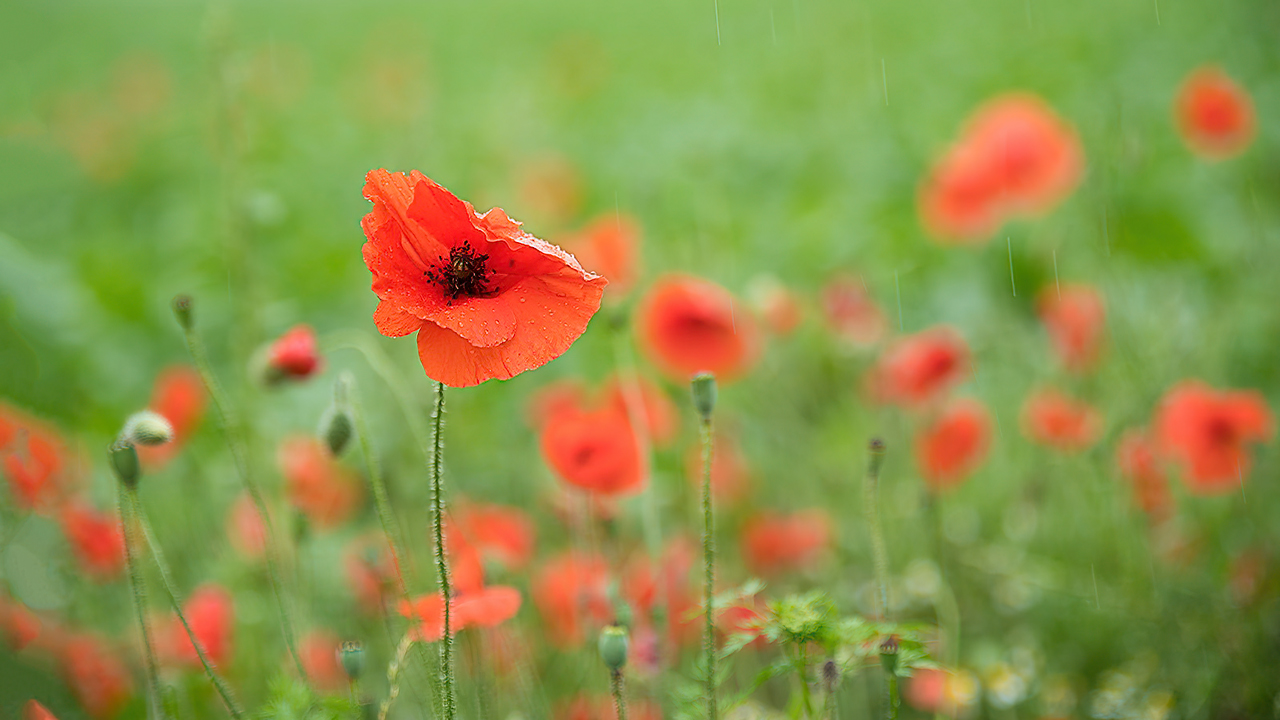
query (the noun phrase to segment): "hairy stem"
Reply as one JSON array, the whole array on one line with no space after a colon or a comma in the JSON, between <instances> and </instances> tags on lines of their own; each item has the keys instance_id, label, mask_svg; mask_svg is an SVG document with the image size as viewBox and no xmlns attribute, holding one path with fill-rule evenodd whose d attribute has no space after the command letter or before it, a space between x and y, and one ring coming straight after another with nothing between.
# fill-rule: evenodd
<instances>
[{"instance_id":1,"label":"hairy stem","mask_svg":"<svg viewBox=\"0 0 1280 720\"><path fill-rule=\"evenodd\" d=\"M704 585L704 653L706 661L705 690L708 720L716 720L718 713L716 697L716 662L713 601L714 593L715 561L714 521L711 491L711 469L713 446L711 420L705 417L700 424L700 435L702 447L703 480L702 487Z\"/></svg>"},{"instance_id":2,"label":"hairy stem","mask_svg":"<svg viewBox=\"0 0 1280 720\"><path fill-rule=\"evenodd\" d=\"M452 594L443 533L443 521L444 503L442 482L444 404L444 383L437 383L435 408L433 416L433 441L429 474L431 493L431 520L434 539L434 552L439 584L443 599L443 633L440 646L440 681L442 690L443 720L454 720L457 712L453 658L453 639L451 629L451 600Z\"/></svg>"},{"instance_id":3,"label":"hairy stem","mask_svg":"<svg viewBox=\"0 0 1280 720\"><path fill-rule=\"evenodd\" d=\"M621 670L613 670L611 673L611 688L615 706L617 720L627 720L627 707L624 692L624 682Z\"/></svg>"},{"instance_id":4,"label":"hairy stem","mask_svg":"<svg viewBox=\"0 0 1280 720\"><path fill-rule=\"evenodd\" d=\"M122 481L118 486L118 518L123 538L127 571L133 604L139 625L145 659L148 687L148 702L152 716L165 717L165 713L160 703L160 685L157 664L145 612L145 590L135 555L136 547L132 524L129 519L134 515L130 498L132 493Z\"/></svg>"},{"instance_id":5,"label":"hairy stem","mask_svg":"<svg viewBox=\"0 0 1280 720\"><path fill-rule=\"evenodd\" d=\"M401 670L410 647L414 642L413 635L414 631L412 630L404 635L397 648L395 656L389 666L387 675L389 687L388 696L381 704L378 715L378 720L386 720L390 708L398 696L400 688L399 678Z\"/></svg>"},{"instance_id":6,"label":"hairy stem","mask_svg":"<svg viewBox=\"0 0 1280 720\"><path fill-rule=\"evenodd\" d=\"M195 635L182 609L182 604L177 592L161 547L156 540L140 500L135 493L131 493L130 502L159 571L171 605L178 617L210 681L218 692L232 717L238 720L243 719L243 712L236 701L230 688L216 671L203 645Z\"/></svg>"}]
</instances>

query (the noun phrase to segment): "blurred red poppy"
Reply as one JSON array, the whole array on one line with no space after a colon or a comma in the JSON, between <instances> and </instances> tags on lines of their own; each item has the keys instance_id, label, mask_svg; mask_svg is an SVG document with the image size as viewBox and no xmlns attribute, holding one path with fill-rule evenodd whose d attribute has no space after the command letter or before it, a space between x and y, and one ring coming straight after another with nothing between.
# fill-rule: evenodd
<instances>
[{"instance_id":1,"label":"blurred red poppy","mask_svg":"<svg viewBox=\"0 0 1280 720\"><path fill-rule=\"evenodd\" d=\"M533 555L535 531L533 523L525 511L518 508L492 504L465 503L452 515L459 532L484 555L495 558L508 568L517 569L526 565Z\"/></svg>"},{"instance_id":2,"label":"blurred red poppy","mask_svg":"<svg viewBox=\"0 0 1280 720\"><path fill-rule=\"evenodd\" d=\"M308 520L320 528L331 528L340 525L355 513L363 497L363 489L359 476L331 456L326 446L315 437L298 435L287 438L281 443L278 453L278 462L286 483L286 494L291 504L306 515Z\"/></svg>"},{"instance_id":3,"label":"blurred red poppy","mask_svg":"<svg viewBox=\"0 0 1280 720\"><path fill-rule=\"evenodd\" d=\"M688 579L694 563L695 549L691 541L683 537L677 537L667 543L656 562L643 553L637 553L629 559L622 578L622 592L637 617L636 630L651 630L655 608L660 605L665 609L665 641L677 645L697 640L700 623L688 614L698 605Z\"/></svg>"},{"instance_id":4,"label":"blurred red poppy","mask_svg":"<svg viewBox=\"0 0 1280 720\"><path fill-rule=\"evenodd\" d=\"M251 497L247 491L241 493L231 505L228 511L225 526L230 544L236 551L246 558L255 560L263 557L267 535L266 529Z\"/></svg>"},{"instance_id":5,"label":"blurred red poppy","mask_svg":"<svg viewBox=\"0 0 1280 720\"><path fill-rule=\"evenodd\" d=\"M1197 69L1188 76L1180 88L1174 106L1175 119L1182 137L1191 150L1206 159L1219 160L1230 158L1243 152L1252 141L1256 133L1256 122L1254 106L1248 93L1220 68L1210 66Z\"/></svg>"},{"instance_id":6,"label":"blurred red poppy","mask_svg":"<svg viewBox=\"0 0 1280 720\"><path fill-rule=\"evenodd\" d=\"M4 640L7 647L13 651L17 652L28 646L40 635L42 624L40 619L19 600L0 594L0 639Z\"/></svg>"},{"instance_id":7,"label":"blurred red poppy","mask_svg":"<svg viewBox=\"0 0 1280 720\"><path fill-rule=\"evenodd\" d=\"M886 319L859 279L846 275L838 275L831 278L823 288L821 294L821 305L826 326L837 338L855 348L865 348L880 342L887 329Z\"/></svg>"},{"instance_id":8,"label":"blurred red poppy","mask_svg":"<svg viewBox=\"0 0 1280 720\"><path fill-rule=\"evenodd\" d=\"M795 293L771 276L760 276L753 280L749 288L748 295L754 308L769 331L778 336L788 336L799 326L803 319L804 311Z\"/></svg>"},{"instance_id":9,"label":"blurred red poppy","mask_svg":"<svg viewBox=\"0 0 1280 720\"><path fill-rule=\"evenodd\" d=\"M1135 500L1139 508L1154 520L1162 520L1172 513L1173 499L1155 442L1142 429L1132 429L1125 432L1118 443L1116 458L1121 475L1130 482Z\"/></svg>"},{"instance_id":10,"label":"blurred red poppy","mask_svg":"<svg viewBox=\"0 0 1280 720\"><path fill-rule=\"evenodd\" d=\"M339 661L337 653L341 640L329 630L320 629L309 631L303 635L298 644L299 655L306 674L312 686L323 693L336 694L347 690L349 686L348 678Z\"/></svg>"},{"instance_id":11,"label":"blurred red poppy","mask_svg":"<svg viewBox=\"0 0 1280 720\"><path fill-rule=\"evenodd\" d=\"M540 366L561 355L580 336L599 307L606 280L583 269L573 257L557 247L526 233L498 207L483 215L416 170L408 176L376 169L368 173L364 193L375 205L362 221L367 240L362 252L373 277L372 288L381 301L373 316L380 333L397 338L418 332L419 357L428 376L449 386L473 386L490 379L506 379Z\"/></svg>"},{"instance_id":12,"label":"blurred red poppy","mask_svg":"<svg viewBox=\"0 0 1280 720\"><path fill-rule=\"evenodd\" d=\"M1074 399L1054 389L1044 388L1029 394L1024 403L1022 411L1022 426L1024 435L1039 443L1066 452L1075 452L1090 448L1098 439L1102 429L1102 420L1098 411L1086 403Z\"/></svg>"},{"instance_id":13,"label":"blurred red poppy","mask_svg":"<svg viewBox=\"0 0 1280 720\"><path fill-rule=\"evenodd\" d=\"M991 436L991 418L985 407L975 399L962 399L951 403L918 434L916 440L916 457L923 477L932 490L941 491L956 487L984 462L989 448Z\"/></svg>"},{"instance_id":14,"label":"blurred red poppy","mask_svg":"<svg viewBox=\"0 0 1280 720\"><path fill-rule=\"evenodd\" d=\"M388 602L395 594L396 571L384 537L357 538L344 554L343 564L348 584L361 610L370 615L379 615L386 611Z\"/></svg>"},{"instance_id":15,"label":"blurred red poppy","mask_svg":"<svg viewBox=\"0 0 1280 720\"><path fill-rule=\"evenodd\" d=\"M580 231L566 239L564 246L578 258L584 267L589 267L609 281L606 297L620 298L630 291L638 278L640 270L639 246L641 234L638 222L630 217L611 213L597 218Z\"/></svg>"},{"instance_id":16,"label":"blurred red poppy","mask_svg":"<svg viewBox=\"0 0 1280 720\"><path fill-rule=\"evenodd\" d=\"M59 518L64 533L83 572L93 580L101 582L113 579L122 572L125 562L124 540L117 514L96 510L82 500L72 500L61 509Z\"/></svg>"},{"instance_id":17,"label":"blurred red poppy","mask_svg":"<svg viewBox=\"0 0 1280 720\"><path fill-rule=\"evenodd\" d=\"M130 672L122 659L123 655L120 649L109 646L105 641L96 636L87 634L74 634L66 639L57 650L60 669L65 680L83 707L93 717L99 720L108 720L116 716L133 694L133 687Z\"/></svg>"},{"instance_id":18,"label":"blurred red poppy","mask_svg":"<svg viewBox=\"0 0 1280 720\"><path fill-rule=\"evenodd\" d=\"M33 699L31 699L24 705L23 716L22 720L57 720L57 718L46 708L40 703Z\"/></svg>"},{"instance_id":19,"label":"blurred red poppy","mask_svg":"<svg viewBox=\"0 0 1280 720\"><path fill-rule=\"evenodd\" d=\"M590 410L572 409L560 413L542 429L540 441L541 450L548 463L560 478L571 485L596 493L607 495L627 494L641 490L645 476L636 439L626 414L611 406Z\"/></svg>"},{"instance_id":20,"label":"blurred red poppy","mask_svg":"<svg viewBox=\"0 0 1280 720\"><path fill-rule=\"evenodd\" d=\"M666 393L656 383L642 376L635 376L635 384L625 383L622 377L615 375L605 382L603 393L607 403L620 412L628 414L627 392L636 393L637 410L643 414L643 425L647 430L649 439L656 447L668 447L675 439L680 429L680 416L675 406Z\"/></svg>"},{"instance_id":21,"label":"blurred red poppy","mask_svg":"<svg viewBox=\"0 0 1280 720\"><path fill-rule=\"evenodd\" d=\"M235 625L234 602L231 593L224 587L214 584L205 584L195 589L183 605L183 612L196 638L212 663L219 665L226 665L232 657ZM156 651L161 663L194 669L202 666L191 640L178 617L173 615L157 628Z\"/></svg>"},{"instance_id":22,"label":"blurred red poppy","mask_svg":"<svg viewBox=\"0 0 1280 720\"><path fill-rule=\"evenodd\" d=\"M960 334L950 327L938 326L895 341L881 356L868 377L870 393L878 400L906 407L918 407L938 401L953 387L966 379L971 371L971 362L969 348Z\"/></svg>"},{"instance_id":23,"label":"blurred red poppy","mask_svg":"<svg viewBox=\"0 0 1280 720\"><path fill-rule=\"evenodd\" d=\"M714 431L712 442L711 485L712 495L717 501L732 504L744 499L750 494L751 486L750 469L737 441L733 436L723 430ZM690 445L685 457L685 472L690 484L699 489L703 480L703 464L701 444Z\"/></svg>"},{"instance_id":24,"label":"blurred red poppy","mask_svg":"<svg viewBox=\"0 0 1280 720\"><path fill-rule=\"evenodd\" d=\"M166 368L157 376L148 408L168 419L174 430L174 437L169 443L153 446L137 446L137 452L144 468L150 471L158 470L179 452L197 428L204 412L206 401L206 392L199 373L193 367L185 365L175 365Z\"/></svg>"},{"instance_id":25,"label":"blurred red poppy","mask_svg":"<svg viewBox=\"0 0 1280 720\"><path fill-rule=\"evenodd\" d=\"M831 520L823 510L811 509L788 514L760 513L746 522L741 534L741 550L743 558L751 572L764 576L775 576L803 569L815 563L832 544Z\"/></svg>"},{"instance_id":26,"label":"blurred red poppy","mask_svg":"<svg viewBox=\"0 0 1280 720\"><path fill-rule=\"evenodd\" d=\"M285 379L305 379L320 371L324 362L319 354L315 332L309 325L302 324L295 326L271 343L268 351L267 372L267 381L273 382Z\"/></svg>"},{"instance_id":27,"label":"blurred red poppy","mask_svg":"<svg viewBox=\"0 0 1280 720\"><path fill-rule=\"evenodd\" d=\"M961 142L946 152L933 168L919 190L917 201L922 224L929 235L943 242L961 244L984 244L1004 222L1003 208L999 205L999 181L993 165L980 148L970 143Z\"/></svg>"},{"instance_id":28,"label":"blurred red poppy","mask_svg":"<svg viewBox=\"0 0 1280 720\"><path fill-rule=\"evenodd\" d=\"M720 383L731 381L747 373L757 353L757 332L750 313L735 307L736 301L727 290L707 280L685 275L667 275L657 280L642 300L637 311L637 327L642 346L658 367L674 380L683 383L696 373L706 371L714 373Z\"/></svg>"},{"instance_id":29,"label":"blurred red poppy","mask_svg":"<svg viewBox=\"0 0 1280 720\"><path fill-rule=\"evenodd\" d=\"M1171 388L1162 399L1155 422L1156 437L1165 456L1181 465L1190 491L1199 495L1211 495L1229 492L1242 484L1250 469L1251 461L1247 445L1269 440L1274 432L1274 419L1261 393L1254 391L1218 391L1199 381L1187 379Z\"/></svg>"},{"instance_id":30,"label":"blurred red poppy","mask_svg":"<svg viewBox=\"0 0 1280 720\"><path fill-rule=\"evenodd\" d=\"M1101 353L1104 336L1106 315L1102 296L1094 287L1086 285L1067 285L1060 288L1046 287L1039 293L1036 304L1037 311L1048 332L1054 349L1063 365L1070 371L1080 373L1092 369L1096 364Z\"/></svg>"},{"instance_id":31,"label":"blurred red poppy","mask_svg":"<svg viewBox=\"0 0 1280 720\"><path fill-rule=\"evenodd\" d=\"M746 647L762 648L769 643L761 632L766 620L765 614L767 610L766 605L754 596L752 596L726 608L718 613L716 620L716 626L727 640L738 635L747 634L756 636Z\"/></svg>"},{"instance_id":32,"label":"blurred red poppy","mask_svg":"<svg viewBox=\"0 0 1280 720\"><path fill-rule=\"evenodd\" d=\"M0 403L0 459L15 505L23 510L48 511L59 502L60 497L67 488L66 469L67 448L60 436L51 426L41 422L10 406Z\"/></svg>"},{"instance_id":33,"label":"blurred red poppy","mask_svg":"<svg viewBox=\"0 0 1280 720\"><path fill-rule=\"evenodd\" d=\"M558 555L547 561L534 577L532 591L533 600L543 620L548 640L559 647L572 647L581 643L586 632L593 631L613 619L613 610L607 594L608 577L605 562L597 556L573 553Z\"/></svg>"},{"instance_id":34,"label":"blurred red poppy","mask_svg":"<svg viewBox=\"0 0 1280 720\"><path fill-rule=\"evenodd\" d=\"M515 616L521 605L521 595L515 588L500 585L485 587L467 592L461 592L451 600L450 633L454 634L470 627L494 627ZM430 642L442 639L444 635L443 618L444 603L442 594L437 592L413 598L411 605L401 601L399 605L400 614L420 622L418 629L423 641Z\"/></svg>"}]
</instances>

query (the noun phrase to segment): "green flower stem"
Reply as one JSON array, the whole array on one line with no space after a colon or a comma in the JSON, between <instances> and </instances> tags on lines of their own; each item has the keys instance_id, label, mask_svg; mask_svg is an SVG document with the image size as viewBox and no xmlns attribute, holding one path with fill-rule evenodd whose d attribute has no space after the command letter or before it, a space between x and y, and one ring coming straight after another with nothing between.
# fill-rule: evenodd
<instances>
[{"instance_id":1,"label":"green flower stem","mask_svg":"<svg viewBox=\"0 0 1280 720\"><path fill-rule=\"evenodd\" d=\"M435 407L433 417L433 441L429 476L431 491L431 521L434 540L434 552L439 584L443 600L443 634L440 646L440 679L444 720L455 720L457 713L453 656L453 640L451 628L451 604L452 592L443 534L443 520L444 504L442 484L444 403L444 384L437 382Z\"/></svg>"},{"instance_id":2,"label":"green flower stem","mask_svg":"<svg viewBox=\"0 0 1280 720\"><path fill-rule=\"evenodd\" d=\"M871 535L879 603L879 619L882 623L888 619L888 561L883 531L880 520L878 497L878 487L885 449L884 442L877 438L870 441L868 465L864 480L864 507ZM894 720L898 717L899 698L897 676L890 671L887 675L886 688L889 719Z\"/></svg>"},{"instance_id":3,"label":"green flower stem","mask_svg":"<svg viewBox=\"0 0 1280 720\"><path fill-rule=\"evenodd\" d=\"M711 490L711 469L713 446L711 418L707 417L700 422L700 435L702 447L703 480L702 489L704 580L704 653L706 661L705 690L708 720L716 720L718 713L716 694L716 661L713 599L714 595L715 559L714 523Z\"/></svg>"},{"instance_id":4,"label":"green flower stem","mask_svg":"<svg viewBox=\"0 0 1280 720\"><path fill-rule=\"evenodd\" d=\"M124 544L126 565L134 608L136 613L143 645L148 686L148 702L151 716L165 717L165 713L160 703L160 685L157 664L145 612L145 592L135 553L136 547L132 524L129 519L133 516L130 498L131 492L121 481L118 485L118 516Z\"/></svg>"},{"instance_id":5,"label":"green flower stem","mask_svg":"<svg viewBox=\"0 0 1280 720\"><path fill-rule=\"evenodd\" d=\"M621 670L613 670L611 673L611 688L615 706L617 720L627 720L627 707L624 692L624 682Z\"/></svg>"},{"instance_id":6,"label":"green flower stem","mask_svg":"<svg viewBox=\"0 0 1280 720\"><path fill-rule=\"evenodd\" d=\"M278 607L284 639L289 653L303 682L310 683L298 653L294 636L291 614L284 596L279 571L279 560L275 543L275 535L264 498L252 473L243 436L243 429L238 419L234 414L228 398L213 374L203 344L195 331L193 322L181 323L188 349L207 391L214 402L225 438L230 449L237 472L250 496L266 531L265 556L274 596Z\"/></svg>"},{"instance_id":7,"label":"green flower stem","mask_svg":"<svg viewBox=\"0 0 1280 720\"><path fill-rule=\"evenodd\" d=\"M230 688L222 677L217 673L202 644L194 633L182 609L182 605L161 547L156 540L140 500L134 491L129 499L134 515L137 519L157 566L172 607L179 619L203 666L205 673L221 697L229 712L237 720L242 720L243 714Z\"/></svg>"}]
</instances>

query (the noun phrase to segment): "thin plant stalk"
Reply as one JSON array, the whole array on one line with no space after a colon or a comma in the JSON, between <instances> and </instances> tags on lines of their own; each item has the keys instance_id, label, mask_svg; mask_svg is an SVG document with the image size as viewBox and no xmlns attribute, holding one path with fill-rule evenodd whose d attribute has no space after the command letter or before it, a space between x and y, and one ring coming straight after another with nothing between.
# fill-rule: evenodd
<instances>
[{"instance_id":1,"label":"thin plant stalk","mask_svg":"<svg viewBox=\"0 0 1280 720\"><path fill-rule=\"evenodd\" d=\"M215 688L229 712L235 720L242 720L244 715L227 683L217 672L207 654L202 642L197 638L186 617L166 560L161 547L156 540L140 500L135 492L131 492L129 499L134 515L139 523L158 569L172 608L177 615L202 665L206 675Z\"/></svg>"},{"instance_id":2,"label":"thin plant stalk","mask_svg":"<svg viewBox=\"0 0 1280 720\"><path fill-rule=\"evenodd\" d=\"M864 508L871 536L878 594L878 615L881 622L887 621L888 613L888 563L886 547L880 518L878 496L880 473L885 451L885 444L878 438L870 440L867 470L864 476ZM893 671L888 671L886 679L887 709L889 720L896 720L898 715L899 697L897 678Z\"/></svg>"},{"instance_id":3,"label":"thin plant stalk","mask_svg":"<svg viewBox=\"0 0 1280 720\"><path fill-rule=\"evenodd\" d=\"M273 528L265 501L254 477L243 437L243 428L234 413L228 398L213 374L203 344L190 319L190 299L183 297L175 300L175 308L185 301L186 319L179 313L179 323L182 327L189 352L206 389L213 402L237 472L252 500L260 520L266 530L264 553L274 596L277 603L284 639L289 653L303 681L309 682L296 645L291 614L284 596L279 570L279 562Z\"/></svg>"},{"instance_id":4,"label":"thin plant stalk","mask_svg":"<svg viewBox=\"0 0 1280 720\"><path fill-rule=\"evenodd\" d=\"M624 692L624 680L621 670L613 670L611 673L611 689L616 710L617 720L627 720L627 707Z\"/></svg>"},{"instance_id":5,"label":"thin plant stalk","mask_svg":"<svg viewBox=\"0 0 1280 720\"><path fill-rule=\"evenodd\" d=\"M437 382L433 419L433 441L429 474L431 493L431 521L434 540L434 549L438 579L443 601L443 633L440 643L440 678L444 720L455 720L457 712L453 658L453 639L451 629L451 604L452 592L444 542L443 527L444 501L442 483L444 405L444 383Z\"/></svg>"},{"instance_id":6,"label":"thin plant stalk","mask_svg":"<svg viewBox=\"0 0 1280 720\"><path fill-rule=\"evenodd\" d=\"M389 688L388 695L381 704L378 715L378 720L386 720L390 708L398 696L400 689L399 676L409 649L414 642L413 632L411 631L404 635L397 647L396 653L388 668L388 682Z\"/></svg>"},{"instance_id":7,"label":"thin plant stalk","mask_svg":"<svg viewBox=\"0 0 1280 720\"><path fill-rule=\"evenodd\" d=\"M712 433L710 416L703 418L700 424L703 472L702 493L704 581L704 652L706 663L705 690L708 720L716 720L718 713L716 697L716 661L713 600L714 594L715 560L714 519L711 493Z\"/></svg>"},{"instance_id":8,"label":"thin plant stalk","mask_svg":"<svg viewBox=\"0 0 1280 720\"><path fill-rule=\"evenodd\" d=\"M136 547L131 518L136 514L131 511L132 507L131 498L132 493L122 481L118 485L118 514L124 544L126 565L133 604L138 620L145 660L148 688L148 702L151 716L166 717L160 701L160 684L157 663L144 608L145 604L145 590L135 555Z\"/></svg>"}]
</instances>

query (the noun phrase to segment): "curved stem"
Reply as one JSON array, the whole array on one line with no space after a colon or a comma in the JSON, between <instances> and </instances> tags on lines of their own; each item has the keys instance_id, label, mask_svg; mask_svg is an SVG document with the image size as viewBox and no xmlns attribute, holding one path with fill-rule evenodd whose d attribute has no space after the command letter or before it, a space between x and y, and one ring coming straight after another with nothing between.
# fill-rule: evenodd
<instances>
[{"instance_id":1,"label":"curved stem","mask_svg":"<svg viewBox=\"0 0 1280 720\"><path fill-rule=\"evenodd\" d=\"M381 704L378 715L378 720L385 720L392 704L398 696L400 688L399 676L409 649L413 643L413 632L412 630L403 637L398 646L394 657L388 668L388 676L389 690L387 698Z\"/></svg>"},{"instance_id":2,"label":"curved stem","mask_svg":"<svg viewBox=\"0 0 1280 720\"><path fill-rule=\"evenodd\" d=\"M162 550L155 538L140 501L135 492L130 494L131 505L158 568L172 608L177 615L208 677L221 697L229 712L237 720L243 719L243 713L224 679L217 673L202 644L193 631L185 615Z\"/></svg>"},{"instance_id":3,"label":"curved stem","mask_svg":"<svg viewBox=\"0 0 1280 720\"><path fill-rule=\"evenodd\" d=\"M136 548L132 525L129 519L132 515L131 491L122 482L118 484L118 518L123 538L127 571L133 603L139 625L145 659L148 687L148 701L152 716L166 717L160 701L160 685L157 664L145 613L145 591L135 555Z\"/></svg>"},{"instance_id":4,"label":"curved stem","mask_svg":"<svg viewBox=\"0 0 1280 720\"><path fill-rule=\"evenodd\" d=\"M436 383L436 399L433 417L433 441L429 474L431 493L431 520L434 539L434 552L440 589L443 600L443 634L440 647L440 680L442 689L443 711L444 720L454 720L457 712L453 660L453 639L451 629L451 600L452 594L443 533L443 521L444 503L442 484L444 402L444 383Z\"/></svg>"},{"instance_id":5,"label":"curved stem","mask_svg":"<svg viewBox=\"0 0 1280 720\"><path fill-rule=\"evenodd\" d=\"M706 673L704 691L706 696L708 720L716 720L718 713L716 694L716 662L713 601L714 593L715 559L714 523L711 490L711 469L713 446L711 421L708 417L700 422L703 472L702 493L704 576L704 651L706 662Z\"/></svg>"},{"instance_id":6,"label":"curved stem","mask_svg":"<svg viewBox=\"0 0 1280 720\"><path fill-rule=\"evenodd\" d=\"M310 684L298 652L294 636L291 615L283 593L279 570L279 560L275 543L275 535L266 504L252 472L240 422L234 414L228 398L213 374L201 340L192 326L184 327L184 335L189 352L218 413L221 427L232 455L237 472L250 496L266 531L265 556L274 596L276 600L281 621L282 630L288 651L303 682Z\"/></svg>"}]
</instances>

